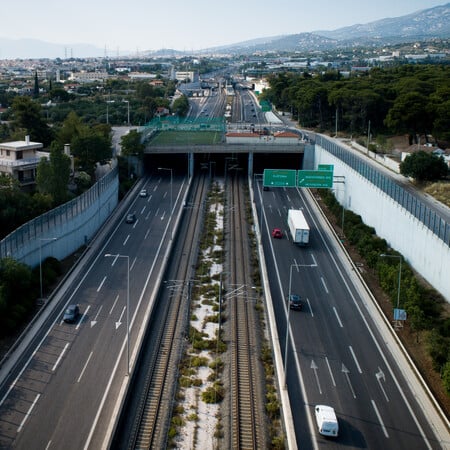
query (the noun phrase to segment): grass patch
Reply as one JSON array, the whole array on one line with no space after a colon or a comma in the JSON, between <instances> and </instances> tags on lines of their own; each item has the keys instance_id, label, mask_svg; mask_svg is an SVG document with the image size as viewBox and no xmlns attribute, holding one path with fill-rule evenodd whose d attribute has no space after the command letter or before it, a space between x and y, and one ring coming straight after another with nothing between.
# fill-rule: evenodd
<instances>
[{"instance_id":1,"label":"grass patch","mask_svg":"<svg viewBox=\"0 0 450 450\"><path fill-rule=\"evenodd\" d=\"M424 188L424 192L428 194L447 206L450 207L450 182L441 181L443 182L439 182L433 183L429 185Z\"/></svg>"}]
</instances>

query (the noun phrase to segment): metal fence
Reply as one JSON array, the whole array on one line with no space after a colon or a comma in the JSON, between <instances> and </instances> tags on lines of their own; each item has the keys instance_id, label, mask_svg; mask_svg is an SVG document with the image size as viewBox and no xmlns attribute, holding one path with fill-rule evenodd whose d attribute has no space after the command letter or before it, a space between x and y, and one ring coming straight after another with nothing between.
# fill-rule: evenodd
<instances>
[{"instance_id":1,"label":"metal fence","mask_svg":"<svg viewBox=\"0 0 450 450\"><path fill-rule=\"evenodd\" d=\"M56 227L69 222L98 201L101 195L117 177L118 171L117 166L104 176L87 191L74 199L51 210L22 225L0 241L0 258L4 258L9 256L13 257L17 254L19 249L31 241L39 239Z\"/></svg>"},{"instance_id":2,"label":"metal fence","mask_svg":"<svg viewBox=\"0 0 450 450\"><path fill-rule=\"evenodd\" d=\"M438 213L430 208L424 203L393 180L367 163L357 155L333 141L322 136L317 136L316 143L324 149L353 169L394 200L415 217L443 241L448 246L450 246L450 224Z\"/></svg>"}]
</instances>

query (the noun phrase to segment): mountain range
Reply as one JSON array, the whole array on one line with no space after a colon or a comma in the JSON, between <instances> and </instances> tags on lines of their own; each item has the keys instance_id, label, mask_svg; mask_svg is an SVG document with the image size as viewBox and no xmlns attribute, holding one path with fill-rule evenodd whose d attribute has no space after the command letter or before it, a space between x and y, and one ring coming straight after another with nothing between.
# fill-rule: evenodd
<instances>
[{"instance_id":1,"label":"mountain range","mask_svg":"<svg viewBox=\"0 0 450 450\"><path fill-rule=\"evenodd\" d=\"M361 46L381 46L418 41L426 41L435 38L445 39L450 37L450 3L443 5L421 10L407 15L394 18L387 18L365 24L358 24L341 28L331 31L325 30L280 36L264 37L229 45L210 48L195 53L211 53L248 54L258 52L296 52L322 50L328 50ZM89 57L99 57L104 56L104 50L89 44L56 44L33 39L19 39L15 40L0 37L0 59L54 58ZM162 55L182 55L186 52L164 49L156 51L141 52L142 56Z\"/></svg>"},{"instance_id":2,"label":"mountain range","mask_svg":"<svg viewBox=\"0 0 450 450\"><path fill-rule=\"evenodd\" d=\"M322 30L312 32L252 40L234 44L226 47L217 47L211 50L232 52L238 54L243 54L264 51L268 52L273 51L298 52L320 50L327 50L360 46L383 46L409 42L430 40L435 38L445 39L450 37L450 2L445 5L425 9L400 17L383 19L365 24L358 24L337 29L332 31Z\"/></svg>"}]
</instances>

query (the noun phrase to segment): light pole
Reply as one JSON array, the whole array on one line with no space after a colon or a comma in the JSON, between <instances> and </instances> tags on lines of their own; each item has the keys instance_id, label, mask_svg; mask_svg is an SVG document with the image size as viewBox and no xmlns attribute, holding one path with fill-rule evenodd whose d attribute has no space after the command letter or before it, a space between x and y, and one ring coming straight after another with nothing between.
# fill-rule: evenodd
<instances>
[{"instance_id":1,"label":"light pole","mask_svg":"<svg viewBox=\"0 0 450 450\"><path fill-rule=\"evenodd\" d=\"M401 255L380 254L381 257L394 258L399 258L399 266L398 279L397 298L397 302L396 309L399 309L400 299L401 281L402 263L402 259L403 259Z\"/></svg>"},{"instance_id":2,"label":"light pole","mask_svg":"<svg viewBox=\"0 0 450 450\"><path fill-rule=\"evenodd\" d=\"M126 324L127 332L127 376L129 376L130 372L130 357L129 334L129 312L130 308L129 299L129 275L130 271L129 266L129 256L127 255L115 254L107 254L103 255L106 257L121 258L126 258L127 260L127 312L126 316L127 326Z\"/></svg>"},{"instance_id":3,"label":"light pole","mask_svg":"<svg viewBox=\"0 0 450 450\"><path fill-rule=\"evenodd\" d=\"M170 219L171 223L170 238L172 241L173 237L173 188L173 169L171 168L158 167L158 170L163 170L170 171Z\"/></svg>"},{"instance_id":4,"label":"light pole","mask_svg":"<svg viewBox=\"0 0 450 450\"><path fill-rule=\"evenodd\" d=\"M54 241L58 239L56 238L39 238L39 250L40 270L40 298L43 299L43 285L42 266L42 241Z\"/></svg>"},{"instance_id":5,"label":"light pole","mask_svg":"<svg viewBox=\"0 0 450 450\"><path fill-rule=\"evenodd\" d=\"M303 267L316 267L312 264L310 265L306 265L290 264L289 285L289 291L287 301L287 308L286 331L285 346L284 365L284 386L287 387L287 364L288 348L289 328L290 320L289 322L290 316L290 299L291 295L292 275L292 269L295 267L298 271L298 268Z\"/></svg>"}]
</instances>

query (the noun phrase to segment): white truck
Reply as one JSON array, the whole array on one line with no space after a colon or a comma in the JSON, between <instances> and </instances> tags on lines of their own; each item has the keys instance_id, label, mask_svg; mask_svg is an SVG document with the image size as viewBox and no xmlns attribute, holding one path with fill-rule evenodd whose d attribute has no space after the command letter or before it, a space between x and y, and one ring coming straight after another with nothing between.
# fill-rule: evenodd
<instances>
[{"instance_id":1,"label":"white truck","mask_svg":"<svg viewBox=\"0 0 450 450\"><path fill-rule=\"evenodd\" d=\"M290 209L288 212L288 216L287 221L289 230L292 237L293 242L300 245L306 245L309 241L310 229L302 211L298 210Z\"/></svg>"}]
</instances>

